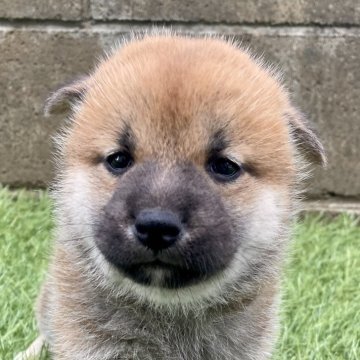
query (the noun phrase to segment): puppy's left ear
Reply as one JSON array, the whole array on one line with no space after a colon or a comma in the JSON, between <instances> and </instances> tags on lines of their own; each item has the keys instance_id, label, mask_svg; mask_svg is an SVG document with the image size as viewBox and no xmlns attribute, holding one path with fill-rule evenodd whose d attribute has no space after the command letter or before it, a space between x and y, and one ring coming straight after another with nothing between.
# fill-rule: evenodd
<instances>
[{"instance_id":1,"label":"puppy's left ear","mask_svg":"<svg viewBox=\"0 0 360 360\"><path fill-rule=\"evenodd\" d=\"M88 77L82 77L67 84L60 87L51 94L47 99L45 103L44 112L45 116L49 116L55 114L67 113L71 108L71 106L77 102L82 100L88 88Z\"/></svg>"},{"instance_id":2,"label":"puppy's left ear","mask_svg":"<svg viewBox=\"0 0 360 360\"><path fill-rule=\"evenodd\" d=\"M311 162L322 165L324 168L327 164L327 160L324 148L322 144L313 129L309 125L303 114L296 109L293 108L292 110L286 113L286 118L287 118L291 133L296 145L308 160Z\"/></svg>"}]
</instances>

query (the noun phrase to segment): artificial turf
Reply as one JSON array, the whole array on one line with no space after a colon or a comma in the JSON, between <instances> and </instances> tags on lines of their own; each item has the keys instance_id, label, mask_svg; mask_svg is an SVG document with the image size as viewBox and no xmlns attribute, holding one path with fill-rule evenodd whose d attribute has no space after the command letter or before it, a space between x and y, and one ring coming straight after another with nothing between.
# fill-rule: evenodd
<instances>
[{"instance_id":1,"label":"artificial turf","mask_svg":"<svg viewBox=\"0 0 360 360\"><path fill-rule=\"evenodd\" d=\"M357 219L348 215L342 215L332 219L312 215L306 217L296 225L295 238L291 247L291 257L284 277L281 333L274 359L360 359L360 228ZM46 268L53 223L51 219L51 202L46 192L11 191L0 187L0 359L12 359L15 353L25 348L36 336L36 327L33 310L33 305Z\"/></svg>"}]
</instances>

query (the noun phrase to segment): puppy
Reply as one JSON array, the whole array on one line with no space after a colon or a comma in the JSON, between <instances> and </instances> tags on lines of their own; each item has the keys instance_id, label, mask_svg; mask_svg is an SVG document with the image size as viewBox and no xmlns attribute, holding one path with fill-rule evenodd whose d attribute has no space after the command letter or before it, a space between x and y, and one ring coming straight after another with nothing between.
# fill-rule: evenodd
<instances>
[{"instance_id":1,"label":"puppy","mask_svg":"<svg viewBox=\"0 0 360 360\"><path fill-rule=\"evenodd\" d=\"M134 39L114 52L98 65L94 72L54 92L46 104L46 113L71 111L68 127L59 138L58 178L54 194L56 206L56 238L48 275L39 298L37 318L42 338L29 351L37 352L43 337L54 359L89 360L121 359L158 360L222 360L269 359L277 333L280 274L292 217L296 209L299 184L310 162L325 163L324 150L319 140L290 102L288 94L274 73L234 44L216 38L188 38L174 34L158 33Z\"/></svg>"}]
</instances>

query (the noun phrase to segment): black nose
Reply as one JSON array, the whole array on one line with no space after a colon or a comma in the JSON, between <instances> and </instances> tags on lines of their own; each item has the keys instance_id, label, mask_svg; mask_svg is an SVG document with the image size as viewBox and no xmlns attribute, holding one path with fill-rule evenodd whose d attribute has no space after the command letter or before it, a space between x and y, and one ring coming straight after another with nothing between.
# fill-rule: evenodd
<instances>
[{"instance_id":1,"label":"black nose","mask_svg":"<svg viewBox=\"0 0 360 360\"><path fill-rule=\"evenodd\" d=\"M179 237L182 226L180 220L177 215L172 212L158 209L149 209L145 210L142 210L136 218L135 225L135 234L141 243L152 250L157 251L165 249L174 244Z\"/></svg>"}]
</instances>

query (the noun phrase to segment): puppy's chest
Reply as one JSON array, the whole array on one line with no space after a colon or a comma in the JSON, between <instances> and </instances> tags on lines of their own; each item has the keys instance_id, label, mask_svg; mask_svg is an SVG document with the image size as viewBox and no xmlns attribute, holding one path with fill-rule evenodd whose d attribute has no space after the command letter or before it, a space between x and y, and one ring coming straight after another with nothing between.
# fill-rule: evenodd
<instances>
[{"instance_id":1,"label":"puppy's chest","mask_svg":"<svg viewBox=\"0 0 360 360\"><path fill-rule=\"evenodd\" d=\"M247 357L239 357L239 355L244 349L239 349L239 340L234 329L233 324L217 324L213 322L191 318L171 317L157 316L153 314L139 313L135 315L123 310L112 315L111 319L101 326L103 331L111 335L112 341L108 341L106 346L113 349L106 349L106 352L116 354L115 359L164 360L183 360L242 359ZM232 328L232 336L228 332L228 328Z\"/></svg>"}]
</instances>

